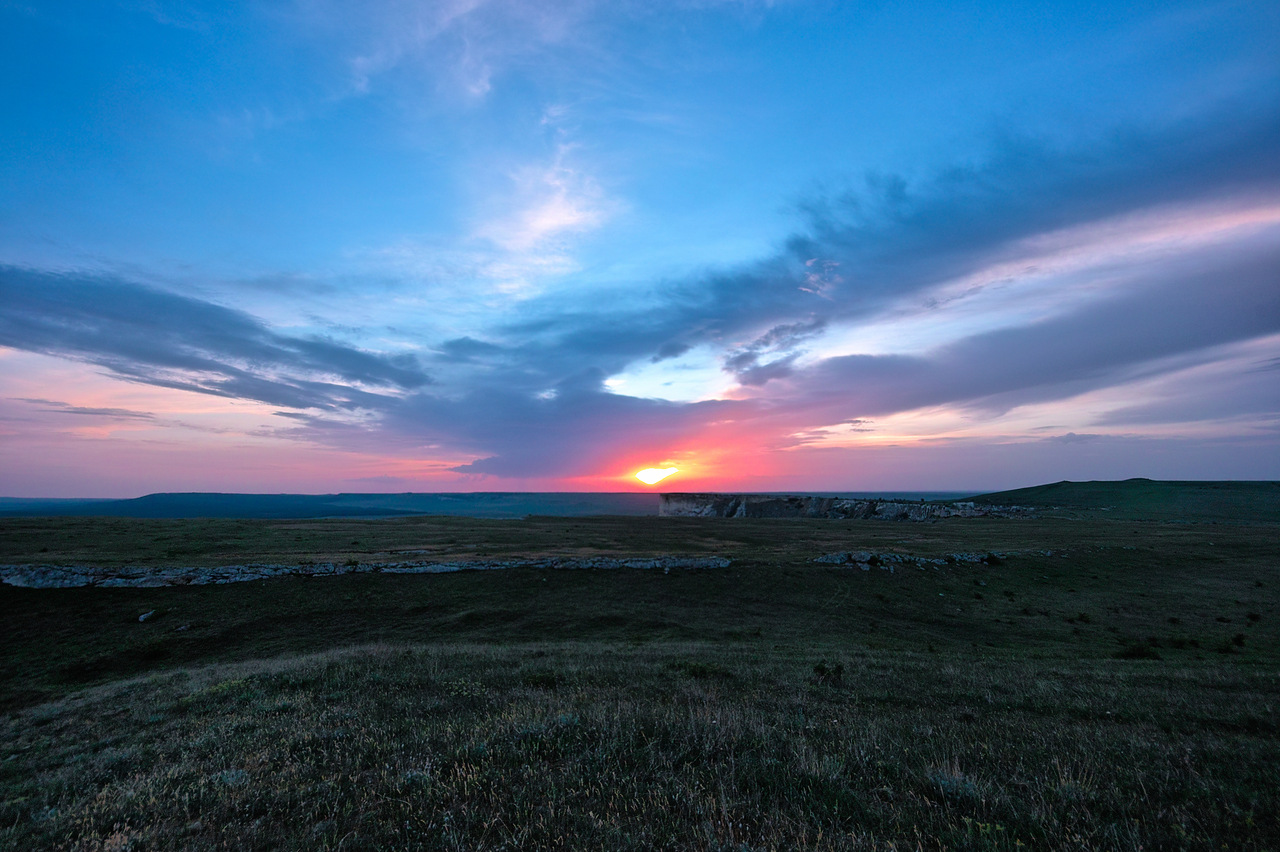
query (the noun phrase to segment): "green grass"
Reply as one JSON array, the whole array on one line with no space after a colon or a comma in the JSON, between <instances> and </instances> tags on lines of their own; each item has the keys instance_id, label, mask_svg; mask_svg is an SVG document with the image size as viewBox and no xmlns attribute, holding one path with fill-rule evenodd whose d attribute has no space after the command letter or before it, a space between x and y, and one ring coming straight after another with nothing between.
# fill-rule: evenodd
<instances>
[{"instance_id":1,"label":"green grass","mask_svg":"<svg viewBox=\"0 0 1280 852\"><path fill-rule=\"evenodd\" d=\"M181 588L32 590L1 587L0 848L198 848L1135 849L1269 849L1280 825L1280 538L1271 524L1177 524L1112 520L950 521L931 524L659 518L532 519L524 521L416 518L381 521L128 521L101 519L0 519L0 563L199 564L393 558L409 549L454 559L541 554L723 554L736 560L724 571L520 570L433 575L356 575ZM813 564L821 553L860 549L921 555L1004 551L996 563L864 571Z\"/></svg>"},{"instance_id":2,"label":"green grass","mask_svg":"<svg viewBox=\"0 0 1280 852\"><path fill-rule=\"evenodd\" d=\"M1101 512L1114 519L1249 523L1280 523L1280 482L1264 481L1158 481L1140 478L1120 481L1061 482L972 497L975 502L1002 505L1015 505L1089 513L1096 518Z\"/></svg>"}]
</instances>

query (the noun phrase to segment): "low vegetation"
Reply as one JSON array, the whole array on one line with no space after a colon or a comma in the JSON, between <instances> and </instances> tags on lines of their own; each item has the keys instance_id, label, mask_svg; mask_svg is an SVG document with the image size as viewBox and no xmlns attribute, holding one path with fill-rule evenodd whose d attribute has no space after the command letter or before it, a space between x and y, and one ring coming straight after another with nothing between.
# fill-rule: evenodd
<instances>
[{"instance_id":1,"label":"low vegetation","mask_svg":"<svg viewBox=\"0 0 1280 852\"><path fill-rule=\"evenodd\" d=\"M664 848L721 849L831 848L1072 849L1205 848L1266 849L1280 832L1280 752L1273 715L1276 675L1215 661L1171 668L1151 662L1037 662L853 650L818 661L804 648L753 650L665 643L640 648L588 643L527 646L371 647L304 658L165 673L100 689L12 717L5 725L1 830L11 848L385 848L408 849Z\"/></svg>"},{"instance_id":2,"label":"low vegetation","mask_svg":"<svg viewBox=\"0 0 1280 852\"><path fill-rule=\"evenodd\" d=\"M386 521L159 522L94 519L0 520L0 561L154 564L366 559L407 551L478 557L540 553L720 553L735 560L730 569L674 572L518 570L418 576L357 575L183 588L38 590L1 587L0 847L86 849L789 849L1270 849L1280 832L1280 543L1275 524L1048 519L922 523L626 518L490 521L415 518ZM824 553L853 550L926 556L981 552L993 558L920 567L834 567L811 561Z\"/></svg>"},{"instance_id":3,"label":"low vegetation","mask_svg":"<svg viewBox=\"0 0 1280 852\"><path fill-rule=\"evenodd\" d=\"M1098 517L1189 522L1237 523L1280 522L1280 481L1163 481L1138 478L1121 481L1060 482L974 497L975 502L996 505L1013 504L1037 508L1059 516Z\"/></svg>"}]
</instances>

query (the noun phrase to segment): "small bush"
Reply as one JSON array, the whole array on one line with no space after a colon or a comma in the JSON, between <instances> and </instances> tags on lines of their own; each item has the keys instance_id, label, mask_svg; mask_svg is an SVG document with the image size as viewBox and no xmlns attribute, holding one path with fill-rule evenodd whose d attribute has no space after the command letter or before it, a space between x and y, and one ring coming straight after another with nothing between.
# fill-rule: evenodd
<instances>
[{"instance_id":1,"label":"small bush","mask_svg":"<svg viewBox=\"0 0 1280 852\"><path fill-rule=\"evenodd\" d=\"M552 690L557 688L561 685L562 679L556 672L546 669L527 672L523 675L521 680L524 685L532 688Z\"/></svg>"},{"instance_id":2,"label":"small bush","mask_svg":"<svg viewBox=\"0 0 1280 852\"><path fill-rule=\"evenodd\" d=\"M1149 644L1141 643L1136 643L1124 647L1117 651L1113 656L1118 659L1139 660L1160 660L1162 658L1156 649Z\"/></svg>"},{"instance_id":3,"label":"small bush","mask_svg":"<svg viewBox=\"0 0 1280 852\"><path fill-rule=\"evenodd\" d=\"M814 680L818 685L838 686L843 684L843 676L844 670L843 665L838 663L833 666L828 666L825 660L819 662L813 668Z\"/></svg>"}]
</instances>

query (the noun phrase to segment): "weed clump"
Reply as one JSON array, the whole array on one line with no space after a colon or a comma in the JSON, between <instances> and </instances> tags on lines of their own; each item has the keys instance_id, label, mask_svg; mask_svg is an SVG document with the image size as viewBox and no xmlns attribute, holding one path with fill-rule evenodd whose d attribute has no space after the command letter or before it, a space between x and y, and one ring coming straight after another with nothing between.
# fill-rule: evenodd
<instances>
[{"instance_id":1,"label":"weed clump","mask_svg":"<svg viewBox=\"0 0 1280 852\"><path fill-rule=\"evenodd\" d=\"M667 668L681 672L691 678L698 680L731 679L734 675L728 669L718 665L695 660L681 660L667 663Z\"/></svg>"},{"instance_id":2,"label":"weed clump","mask_svg":"<svg viewBox=\"0 0 1280 852\"><path fill-rule=\"evenodd\" d=\"M1113 655L1116 659L1133 660L1161 660L1162 658L1157 649L1151 644L1147 642L1137 642L1124 646Z\"/></svg>"},{"instance_id":3,"label":"weed clump","mask_svg":"<svg viewBox=\"0 0 1280 852\"><path fill-rule=\"evenodd\" d=\"M524 673L521 678L521 682L526 686L534 689L553 690L561 686L563 679L557 672L549 669L539 669Z\"/></svg>"},{"instance_id":4,"label":"weed clump","mask_svg":"<svg viewBox=\"0 0 1280 852\"><path fill-rule=\"evenodd\" d=\"M824 659L813 666L814 682L819 685L830 686L843 686L844 668L839 662L830 667Z\"/></svg>"}]
</instances>

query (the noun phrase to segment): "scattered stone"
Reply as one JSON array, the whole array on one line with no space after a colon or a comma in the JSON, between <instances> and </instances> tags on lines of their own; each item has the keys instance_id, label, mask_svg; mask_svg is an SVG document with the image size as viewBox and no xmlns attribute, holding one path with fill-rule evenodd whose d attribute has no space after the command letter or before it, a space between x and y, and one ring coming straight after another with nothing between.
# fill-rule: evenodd
<instances>
[{"instance_id":1,"label":"scattered stone","mask_svg":"<svg viewBox=\"0 0 1280 852\"><path fill-rule=\"evenodd\" d=\"M602 556L583 558L544 557L532 559L478 560L447 562L405 561L381 563L363 562L356 566L334 563L314 563L302 565L252 564L211 567L140 567L108 568L82 565L66 566L42 565L0 565L0 581L12 586L32 588L113 587L153 587L234 583L284 576L331 576L354 573L428 574L478 570L533 569L571 570L661 569L667 574L673 569L696 570L727 568L732 560L718 556L698 557L666 556L619 558ZM154 610L138 619L143 622L154 615Z\"/></svg>"},{"instance_id":2,"label":"scattered stone","mask_svg":"<svg viewBox=\"0 0 1280 852\"><path fill-rule=\"evenodd\" d=\"M997 564L1011 554L1002 552L969 553L965 552L947 554L942 557L927 557L896 553L871 553L864 551L846 552L842 551L818 556L811 561L818 563L855 567L863 571L868 571L875 567L893 573L896 565L911 566L922 570L931 569L936 570L942 566L966 564Z\"/></svg>"}]
</instances>

